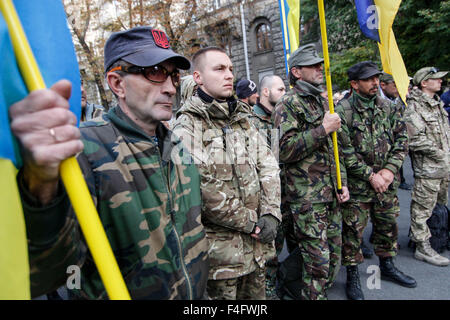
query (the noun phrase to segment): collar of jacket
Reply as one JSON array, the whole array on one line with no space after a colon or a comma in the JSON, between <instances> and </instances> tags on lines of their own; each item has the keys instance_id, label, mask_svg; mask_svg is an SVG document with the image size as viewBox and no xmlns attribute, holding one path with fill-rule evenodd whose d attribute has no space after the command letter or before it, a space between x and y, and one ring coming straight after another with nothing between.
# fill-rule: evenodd
<instances>
[{"instance_id":1,"label":"collar of jacket","mask_svg":"<svg viewBox=\"0 0 450 320\"><path fill-rule=\"evenodd\" d=\"M233 96L230 97L225 100L217 100L210 96L206 93L200 88L198 88L197 91L198 96L203 102L207 104L211 104L211 107L217 107L218 105L222 106L218 108L219 114L213 113L216 114L216 117L221 118L220 113L223 113L227 118L231 116L234 112L236 109L238 100ZM213 104L214 101L218 103L219 104Z\"/></svg>"},{"instance_id":2,"label":"collar of jacket","mask_svg":"<svg viewBox=\"0 0 450 320\"><path fill-rule=\"evenodd\" d=\"M143 140L148 141L153 144L155 143L151 136L147 134L135 123L125 114L119 106L115 106L108 111L108 117L113 124L120 129L121 132L129 138L139 141ZM158 146L161 152L163 160L167 160L170 159L170 152L172 145L171 138L172 140L172 132L170 131L160 122L155 130L158 141Z\"/></svg>"},{"instance_id":3,"label":"collar of jacket","mask_svg":"<svg viewBox=\"0 0 450 320\"><path fill-rule=\"evenodd\" d=\"M355 91L353 91L353 96L356 101L358 101L358 105L362 106L363 108L367 109L372 108L370 109L375 109L375 104L377 96L378 95L375 95L369 98L363 96L359 94Z\"/></svg>"},{"instance_id":4,"label":"collar of jacket","mask_svg":"<svg viewBox=\"0 0 450 320\"><path fill-rule=\"evenodd\" d=\"M263 103L257 102L258 103L254 105L253 110L256 115L258 115L266 117L271 117L272 113L272 111L271 111L262 104Z\"/></svg>"},{"instance_id":5,"label":"collar of jacket","mask_svg":"<svg viewBox=\"0 0 450 320\"><path fill-rule=\"evenodd\" d=\"M441 105L441 101L438 95L436 93L432 98L422 91L422 90L418 88L412 90L410 95L409 98L420 102L425 101L430 108L434 108L437 106Z\"/></svg>"},{"instance_id":6,"label":"collar of jacket","mask_svg":"<svg viewBox=\"0 0 450 320\"><path fill-rule=\"evenodd\" d=\"M294 88L296 88L298 93L301 95L311 95L317 98L317 97L322 98L320 94L324 91L322 89L302 80L297 80Z\"/></svg>"}]
</instances>

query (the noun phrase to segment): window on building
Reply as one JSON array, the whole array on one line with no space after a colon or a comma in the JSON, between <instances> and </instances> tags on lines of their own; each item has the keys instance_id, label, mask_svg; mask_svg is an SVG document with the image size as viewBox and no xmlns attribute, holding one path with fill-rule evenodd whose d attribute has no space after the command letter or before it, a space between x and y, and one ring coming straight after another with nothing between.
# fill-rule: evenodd
<instances>
[{"instance_id":1,"label":"window on building","mask_svg":"<svg viewBox=\"0 0 450 320\"><path fill-rule=\"evenodd\" d=\"M256 29L256 47L258 52L264 51L268 51L272 49L272 46L270 41L271 37L271 32L270 27L267 23L263 23L259 25L258 25Z\"/></svg>"}]
</instances>

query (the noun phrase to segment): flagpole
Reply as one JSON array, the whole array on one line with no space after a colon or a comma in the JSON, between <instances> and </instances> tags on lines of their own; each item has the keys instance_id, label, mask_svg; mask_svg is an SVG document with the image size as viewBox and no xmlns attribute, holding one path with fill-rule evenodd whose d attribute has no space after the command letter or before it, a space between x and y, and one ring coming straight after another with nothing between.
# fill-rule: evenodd
<instances>
[{"instance_id":1,"label":"flagpole","mask_svg":"<svg viewBox=\"0 0 450 320\"><path fill-rule=\"evenodd\" d=\"M111 248L85 181L78 163L75 157L64 160L61 164L60 173L81 228L108 295L111 300L131 300L130 296ZM11 0L0 0L0 9L7 24L19 67L29 91L44 89L46 86L39 69L14 6Z\"/></svg>"},{"instance_id":2,"label":"flagpole","mask_svg":"<svg viewBox=\"0 0 450 320\"><path fill-rule=\"evenodd\" d=\"M327 38L326 25L324 10L324 4L323 0L318 0L318 6L319 12L321 33L324 58L324 63L326 79L326 83L328 95L328 100L330 113L333 114L334 110L331 78L330 71L330 67ZM336 131L332 132L332 137L334 152L335 162L336 166L337 184L338 192L341 193L342 191L342 187L340 169L339 154L337 140L337 135Z\"/></svg>"}]
</instances>

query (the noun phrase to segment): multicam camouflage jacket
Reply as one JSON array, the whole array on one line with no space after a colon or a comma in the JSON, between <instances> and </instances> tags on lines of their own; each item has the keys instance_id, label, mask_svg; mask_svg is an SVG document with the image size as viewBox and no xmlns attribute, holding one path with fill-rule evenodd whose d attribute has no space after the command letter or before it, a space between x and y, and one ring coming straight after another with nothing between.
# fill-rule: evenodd
<instances>
[{"instance_id":1,"label":"multicam camouflage jacket","mask_svg":"<svg viewBox=\"0 0 450 320\"><path fill-rule=\"evenodd\" d=\"M419 89L414 89L407 100L408 106L405 113L405 120L407 124L410 141L410 148L414 173L415 178L430 178L439 179L448 177L450 168L450 131L447 113L443 107L443 102L438 99L431 98Z\"/></svg>"},{"instance_id":2,"label":"multicam camouflage jacket","mask_svg":"<svg viewBox=\"0 0 450 320\"><path fill-rule=\"evenodd\" d=\"M342 138L349 140L351 147L344 149L345 161L347 171L348 185L351 197L350 201L373 202L381 200L385 196L395 195L400 182L399 175L399 170L408 151L408 137L405 124L402 119L400 109L387 100L375 95L372 99L364 98L354 92L347 98L340 101L336 107L336 111L341 117ZM377 194L370 184L369 179L372 172L377 172L384 168L390 170L396 177L384 194ZM350 118L346 114L350 108L351 114ZM349 124L347 119L352 119Z\"/></svg>"},{"instance_id":3,"label":"multicam camouflage jacket","mask_svg":"<svg viewBox=\"0 0 450 320\"><path fill-rule=\"evenodd\" d=\"M157 127L157 143L134 124L117 106L101 117L84 123L81 132L85 150L77 157L108 238L132 299L200 299L205 297L208 268L207 250L208 245L201 219L200 178L194 164L181 164L180 157L188 157L172 150L184 150L178 147L179 142L162 124ZM25 213L29 232L31 276L32 291L34 296L42 294L65 284L67 266L78 264L81 268L81 290L69 290L73 298L104 299L107 295L92 258L88 251L67 197L63 191L54 205L47 208L37 208L24 200ZM26 198L26 190L21 187L22 196ZM64 216L63 210L69 213Z\"/></svg>"},{"instance_id":4,"label":"multicam camouflage jacket","mask_svg":"<svg viewBox=\"0 0 450 320\"><path fill-rule=\"evenodd\" d=\"M328 104L310 84L298 80L296 86L280 99L272 116L274 127L280 130L279 157L282 168L281 178L283 190L283 203L288 203L292 206L300 206L305 209L313 203L321 203L332 202L336 199L334 194L337 190L336 169L331 135L327 135L322 124L325 112L328 108ZM342 153L342 146L340 146L340 166L342 185L346 186L346 173Z\"/></svg>"},{"instance_id":5,"label":"multicam camouflage jacket","mask_svg":"<svg viewBox=\"0 0 450 320\"><path fill-rule=\"evenodd\" d=\"M209 242L210 272L209 279L228 279L238 277L254 271L257 265L264 267L266 260L274 256L275 252L273 243L263 244L250 236L260 216L270 214L281 222L280 207L280 184L278 163L262 137L249 121L251 111L248 105L238 102L231 114L227 102L220 103L213 99L207 104L196 94L187 100L178 113L173 132L183 140L183 146L187 147L192 155L201 175L201 187L203 204L202 213L202 221L205 226Z\"/></svg>"}]
</instances>

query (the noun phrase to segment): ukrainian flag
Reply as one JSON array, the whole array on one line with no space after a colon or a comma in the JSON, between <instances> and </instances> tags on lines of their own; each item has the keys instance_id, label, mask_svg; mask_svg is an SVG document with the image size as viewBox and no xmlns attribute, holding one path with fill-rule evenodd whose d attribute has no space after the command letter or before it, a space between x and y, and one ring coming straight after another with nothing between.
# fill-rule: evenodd
<instances>
[{"instance_id":1,"label":"ukrainian flag","mask_svg":"<svg viewBox=\"0 0 450 320\"><path fill-rule=\"evenodd\" d=\"M25 223L15 177L21 162L16 142L10 131L8 109L11 105L25 97L28 93L18 67L4 17L0 13L0 61L1 65L0 84L0 132L1 136L0 151L0 204L2 208L0 218L0 299L30 299L29 268ZM80 79L77 60L63 6L61 0L41 0L37 1L21 0L13 0L14 4L46 84L49 87L62 78L67 79L72 82L72 95L69 101L72 111L79 117L81 109L81 98Z\"/></svg>"},{"instance_id":2,"label":"ukrainian flag","mask_svg":"<svg viewBox=\"0 0 450 320\"><path fill-rule=\"evenodd\" d=\"M287 73L289 72L288 63L289 56L299 47L299 31L300 9L300 0L279 0L279 4L281 25L284 46L285 64Z\"/></svg>"},{"instance_id":3,"label":"ukrainian flag","mask_svg":"<svg viewBox=\"0 0 450 320\"><path fill-rule=\"evenodd\" d=\"M401 0L359 0L355 2L359 24L364 35L378 42L383 69L387 73L392 75L402 100L406 103L406 96L408 92L409 79L405 65L395 39L395 36L392 27L395 17L401 4Z\"/></svg>"}]
</instances>

